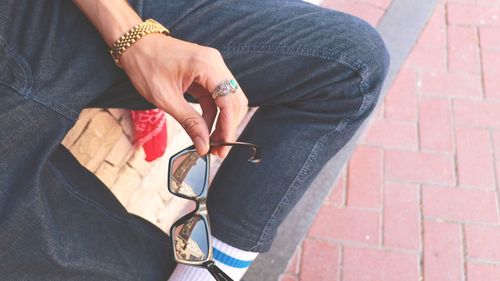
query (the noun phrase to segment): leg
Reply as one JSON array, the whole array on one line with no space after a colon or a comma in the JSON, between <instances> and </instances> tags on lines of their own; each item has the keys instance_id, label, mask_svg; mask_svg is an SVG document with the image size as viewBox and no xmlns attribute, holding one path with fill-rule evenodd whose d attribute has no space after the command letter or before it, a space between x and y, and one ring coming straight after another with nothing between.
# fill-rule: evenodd
<instances>
[{"instance_id":1,"label":"leg","mask_svg":"<svg viewBox=\"0 0 500 281\"><path fill-rule=\"evenodd\" d=\"M260 106L238 140L256 143L262 147L263 162L257 166L246 162L249 152L233 148L222 164L211 185L208 202L208 207L214 236L227 243L244 250L263 252L269 249L278 227L323 167L352 136L362 122L374 109L388 66L388 56L385 46L376 31L366 23L349 15L321 8L299 1L276 1L249 0L245 1L221 1L207 2L180 21L171 21L168 16L156 11L166 11L170 4L159 1L144 7L144 16L163 19L165 24L173 28L173 34L190 41L218 48L247 95L251 106Z\"/></svg>"},{"instance_id":2,"label":"leg","mask_svg":"<svg viewBox=\"0 0 500 281\"><path fill-rule=\"evenodd\" d=\"M2 85L0 89L0 143L0 245L0 280L165 280L174 269L170 240L165 234L148 222L127 212L103 183L81 165L64 147L59 144L71 122L36 102L26 100L22 95Z\"/></svg>"},{"instance_id":3,"label":"leg","mask_svg":"<svg viewBox=\"0 0 500 281\"><path fill-rule=\"evenodd\" d=\"M123 73L117 70L106 52L106 47L94 29L68 0L54 3L23 1L3 1L0 5L0 35L10 44L1 46L3 64L0 74L0 126L1 130L0 187L0 244L4 250L0 254L0 272L6 280L30 279L53 280L61 277L66 280L87 280L91 277L100 280L156 280L168 275L172 268L168 242L158 229L137 220L125 212L113 197L98 180L61 150L60 141L72 126L82 108L127 80ZM145 3L134 1L137 10L147 17L161 19L179 38L219 48L248 95L251 105L262 106L240 138L262 145L264 157L285 168L273 172L270 161L258 167L244 166L245 155L234 149L227 158L212 185L209 204L215 237L242 249L265 251L271 242L274 230L328 158L335 154L359 123L373 108L386 68L386 52L374 31L353 18L296 1L158 1ZM297 152L287 155L288 144ZM304 64L310 65L312 70L306 71ZM83 45L81 33L86 35Z\"/></svg>"},{"instance_id":4,"label":"leg","mask_svg":"<svg viewBox=\"0 0 500 281\"><path fill-rule=\"evenodd\" d=\"M121 73L106 65L104 58L96 60L92 52L93 43L101 47L98 35L90 30L90 26L69 1L60 2L4 1L0 4L0 225L0 280L166 280L176 265L173 260L172 247L169 237L149 222L127 212L106 186L80 164L60 143L75 121L82 108L99 94L120 81ZM66 42L65 30L57 32L57 28L65 26L66 21L71 21L82 34L87 35L87 45L77 40ZM85 71L88 65L93 65L95 73ZM36 38L41 34L50 38L42 38ZM57 27L50 27L54 21ZM23 22L15 22L22 17ZM96 77L99 72L104 77ZM9 21L4 20L9 14Z\"/></svg>"},{"instance_id":5,"label":"leg","mask_svg":"<svg viewBox=\"0 0 500 281\"><path fill-rule=\"evenodd\" d=\"M313 7L293 0L289 7L282 10L272 4L270 8L258 10L268 14L275 7L274 21L267 24L267 28L253 34L256 41L224 46L222 50L227 56L230 63L242 76L241 81L256 95L252 102L262 104L239 139L261 145L264 162L258 167L245 162L246 152L236 150L225 160L212 184L211 199L208 203L213 223L214 235L235 246L252 251L264 252L270 248L278 227L304 193L313 180L325 165L347 142L374 108L388 67L387 53L381 40L373 29L366 24L348 15ZM255 71L260 65L267 65L266 71ZM249 55L246 59L236 58L237 53Z\"/></svg>"}]
</instances>

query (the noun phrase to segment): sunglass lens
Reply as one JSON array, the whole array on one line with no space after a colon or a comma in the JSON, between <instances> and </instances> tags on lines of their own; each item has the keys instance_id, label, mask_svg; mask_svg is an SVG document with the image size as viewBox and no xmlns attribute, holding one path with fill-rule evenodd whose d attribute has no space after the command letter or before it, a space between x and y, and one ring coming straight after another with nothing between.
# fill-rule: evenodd
<instances>
[{"instance_id":1,"label":"sunglass lens","mask_svg":"<svg viewBox=\"0 0 500 281\"><path fill-rule=\"evenodd\" d=\"M201 216L194 216L189 220L175 227L173 232L175 247L175 254L178 260L195 262L196 261L204 261L208 259L208 249L209 245L208 240L208 232L206 224Z\"/></svg>"},{"instance_id":2,"label":"sunglass lens","mask_svg":"<svg viewBox=\"0 0 500 281\"><path fill-rule=\"evenodd\" d=\"M201 195L205 187L207 163L207 156L200 157L195 151L191 151L180 155L173 159L171 165L170 184L171 192L184 195L191 197L195 197Z\"/></svg>"}]
</instances>

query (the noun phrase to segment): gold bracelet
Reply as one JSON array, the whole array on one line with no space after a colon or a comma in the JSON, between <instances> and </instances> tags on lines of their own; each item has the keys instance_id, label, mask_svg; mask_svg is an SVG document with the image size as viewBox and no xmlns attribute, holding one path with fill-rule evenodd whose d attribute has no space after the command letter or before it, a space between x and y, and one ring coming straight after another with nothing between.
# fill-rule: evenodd
<instances>
[{"instance_id":1,"label":"gold bracelet","mask_svg":"<svg viewBox=\"0 0 500 281\"><path fill-rule=\"evenodd\" d=\"M119 60L123 53L138 40L146 35L154 33L162 33L170 37L170 31L162 25L156 21L152 19L147 19L147 20L136 26L124 34L114 43L112 47L109 51L115 62L118 65Z\"/></svg>"}]
</instances>

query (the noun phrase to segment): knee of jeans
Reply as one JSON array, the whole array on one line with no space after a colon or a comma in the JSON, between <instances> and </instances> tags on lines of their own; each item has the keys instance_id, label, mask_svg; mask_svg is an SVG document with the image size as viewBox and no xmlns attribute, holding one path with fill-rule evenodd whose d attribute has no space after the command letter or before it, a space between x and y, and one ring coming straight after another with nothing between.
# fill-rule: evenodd
<instances>
[{"instance_id":1,"label":"knee of jeans","mask_svg":"<svg viewBox=\"0 0 500 281\"><path fill-rule=\"evenodd\" d=\"M379 100L383 84L385 80L390 64L390 55L384 41L381 36L375 28L363 20L356 19L358 28L352 31L350 35L352 40L356 45L351 48L352 55L355 60L359 61L361 66L359 72L361 78L360 85L360 89L363 99L359 114L366 115L372 111Z\"/></svg>"},{"instance_id":2,"label":"knee of jeans","mask_svg":"<svg viewBox=\"0 0 500 281\"><path fill-rule=\"evenodd\" d=\"M330 81L321 81L324 87L319 90L320 94L313 92L306 103L312 100L320 110L327 108L339 122L337 129L344 128L347 120L353 121L367 118L374 109L379 101L382 87L389 68L390 56L384 41L378 31L367 22L354 16L342 13L336 13L331 17L326 16L319 22L328 24L322 24L322 29L316 32L316 45L320 48L327 49L329 54L324 61L319 62L318 68L327 68L329 75L323 76ZM329 102L325 104L325 96L323 92L327 92ZM312 107L310 110L319 110Z\"/></svg>"}]
</instances>

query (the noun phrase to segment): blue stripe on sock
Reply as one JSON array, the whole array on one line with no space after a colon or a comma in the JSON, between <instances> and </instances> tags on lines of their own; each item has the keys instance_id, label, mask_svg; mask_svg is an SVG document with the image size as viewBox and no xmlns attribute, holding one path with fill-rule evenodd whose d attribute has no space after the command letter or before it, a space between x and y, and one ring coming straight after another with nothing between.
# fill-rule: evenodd
<instances>
[{"instance_id":1,"label":"blue stripe on sock","mask_svg":"<svg viewBox=\"0 0 500 281\"><path fill-rule=\"evenodd\" d=\"M213 253L214 259L215 259L224 264L232 267L239 268L245 268L250 266L253 261L249 261L241 260L234 258L222 252L214 247L213 248Z\"/></svg>"}]
</instances>

